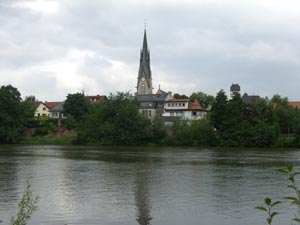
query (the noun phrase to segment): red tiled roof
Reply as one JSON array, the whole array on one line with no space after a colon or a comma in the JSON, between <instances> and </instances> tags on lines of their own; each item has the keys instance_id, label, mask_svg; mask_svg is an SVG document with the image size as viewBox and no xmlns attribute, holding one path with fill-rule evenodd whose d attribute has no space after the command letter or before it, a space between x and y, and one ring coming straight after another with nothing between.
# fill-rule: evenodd
<instances>
[{"instance_id":1,"label":"red tiled roof","mask_svg":"<svg viewBox=\"0 0 300 225\"><path fill-rule=\"evenodd\" d=\"M194 110L201 110L202 108L198 100L199 99L195 99L193 103L190 105L189 109Z\"/></svg>"},{"instance_id":2,"label":"red tiled roof","mask_svg":"<svg viewBox=\"0 0 300 225\"><path fill-rule=\"evenodd\" d=\"M59 105L61 102L45 102L44 104L50 109L51 109Z\"/></svg>"},{"instance_id":3,"label":"red tiled roof","mask_svg":"<svg viewBox=\"0 0 300 225\"><path fill-rule=\"evenodd\" d=\"M97 95L95 96L86 96L90 101L91 104L94 105L100 104L106 97L107 96L103 96ZM95 99L95 101L92 100Z\"/></svg>"},{"instance_id":4,"label":"red tiled roof","mask_svg":"<svg viewBox=\"0 0 300 225\"><path fill-rule=\"evenodd\" d=\"M36 101L35 103L34 101L36 108L42 103L44 103L40 101Z\"/></svg>"},{"instance_id":5,"label":"red tiled roof","mask_svg":"<svg viewBox=\"0 0 300 225\"><path fill-rule=\"evenodd\" d=\"M287 103L294 108L296 108L300 109L300 101L292 101Z\"/></svg>"}]
</instances>

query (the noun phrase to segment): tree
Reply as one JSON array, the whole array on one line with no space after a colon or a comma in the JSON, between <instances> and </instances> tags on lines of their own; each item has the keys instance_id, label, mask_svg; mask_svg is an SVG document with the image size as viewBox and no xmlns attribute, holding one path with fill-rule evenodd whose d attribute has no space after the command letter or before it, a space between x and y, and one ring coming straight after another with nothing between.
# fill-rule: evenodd
<instances>
[{"instance_id":1,"label":"tree","mask_svg":"<svg viewBox=\"0 0 300 225\"><path fill-rule=\"evenodd\" d=\"M83 93L77 93L73 94L68 94L67 98L64 104L64 114L68 117L74 118L74 119L77 123L82 121L85 116L91 112L91 107L92 107L88 100Z\"/></svg>"},{"instance_id":2,"label":"tree","mask_svg":"<svg viewBox=\"0 0 300 225\"><path fill-rule=\"evenodd\" d=\"M181 94L175 93L173 96L174 99L188 99L188 96L184 95L186 94Z\"/></svg>"},{"instance_id":3,"label":"tree","mask_svg":"<svg viewBox=\"0 0 300 225\"><path fill-rule=\"evenodd\" d=\"M223 146L227 146L236 147L241 145L242 141L242 132L243 116L245 105L245 104L242 100L239 94L236 94L228 103L225 108L225 109L224 113L223 111L224 119L220 121L219 133L220 137L221 145Z\"/></svg>"},{"instance_id":4,"label":"tree","mask_svg":"<svg viewBox=\"0 0 300 225\"><path fill-rule=\"evenodd\" d=\"M23 133L25 129L26 119L29 115L26 115L31 112L26 111L28 108L25 102L22 106L21 99L21 95L19 91L14 87L10 85L5 86L1 86L0 91L0 143L16 143Z\"/></svg>"},{"instance_id":5,"label":"tree","mask_svg":"<svg viewBox=\"0 0 300 225\"><path fill-rule=\"evenodd\" d=\"M214 102L212 104L211 110L209 116L210 121L214 128L219 129L224 119L226 118L225 113L228 101L225 93L224 90L220 90L217 94L217 95Z\"/></svg>"},{"instance_id":6,"label":"tree","mask_svg":"<svg viewBox=\"0 0 300 225\"><path fill-rule=\"evenodd\" d=\"M78 142L83 143L97 143L103 145L138 145L148 143L151 139L151 121L143 116L138 111L138 105L135 99L128 93L118 93L114 95L111 94L106 101L97 108L81 125L77 137Z\"/></svg>"},{"instance_id":7,"label":"tree","mask_svg":"<svg viewBox=\"0 0 300 225\"><path fill-rule=\"evenodd\" d=\"M210 109L211 107L214 102L214 96L205 94L206 93L200 92L195 92L191 94L190 99L192 102L196 99L198 100L201 105L204 109Z\"/></svg>"}]
</instances>

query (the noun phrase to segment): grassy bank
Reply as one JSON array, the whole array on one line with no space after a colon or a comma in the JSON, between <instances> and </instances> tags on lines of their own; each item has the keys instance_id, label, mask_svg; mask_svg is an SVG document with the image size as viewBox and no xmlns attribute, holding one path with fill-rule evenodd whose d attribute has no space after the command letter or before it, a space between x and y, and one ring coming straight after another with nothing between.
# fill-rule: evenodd
<instances>
[{"instance_id":1,"label":"grassy bank","mask_svg":"<svg viewBox=\"0 0 300 225\"><path fill-rule=\"evenodd\" d=\"M21 141L22 144L54 144L52 145L60 144L58 145L67 144L73 144L73 143L76 138L77 137L71 136L73 137L40 137L36 136L38 137L24 137Z\"/></svg>"}]
</instances>

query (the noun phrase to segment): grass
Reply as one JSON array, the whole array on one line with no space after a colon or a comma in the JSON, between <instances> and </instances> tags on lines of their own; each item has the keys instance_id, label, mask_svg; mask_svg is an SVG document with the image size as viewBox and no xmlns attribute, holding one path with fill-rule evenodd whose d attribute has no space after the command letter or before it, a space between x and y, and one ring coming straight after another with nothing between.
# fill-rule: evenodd
<instances>
[{"instance_id":1,"label":"grass","mask_svg":"<svg viewBox=\"0 0 300 225\"><path fill-rule=\"evenodd\" d=\"M76 137L40 137L36 136L38 137L26 137L22 138L21 143L24 144L51 144L55 145L57 144L62 145L73 144L74 141Z\"/></svg>"}]
</instances>

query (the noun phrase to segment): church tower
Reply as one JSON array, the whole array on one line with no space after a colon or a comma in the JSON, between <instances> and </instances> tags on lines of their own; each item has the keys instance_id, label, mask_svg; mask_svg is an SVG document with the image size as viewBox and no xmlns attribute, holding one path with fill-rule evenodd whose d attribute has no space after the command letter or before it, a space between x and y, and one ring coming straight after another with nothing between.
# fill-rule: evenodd
<instances>
[{"instance_id":1,"label":"church tower","mask_svg":"<svg viewBox=\"0 0 300 225\"><path fill-rule=\"evenodd\" d=\"M140 53L140 60L139 71L137 81L137 95L145 95L152 94L152 79L150 65L150 53L148 49L147 43L146 28L144 32L143 46Z\"/></svg>"}]
</instances>

